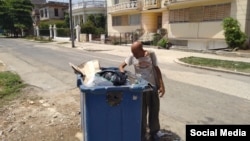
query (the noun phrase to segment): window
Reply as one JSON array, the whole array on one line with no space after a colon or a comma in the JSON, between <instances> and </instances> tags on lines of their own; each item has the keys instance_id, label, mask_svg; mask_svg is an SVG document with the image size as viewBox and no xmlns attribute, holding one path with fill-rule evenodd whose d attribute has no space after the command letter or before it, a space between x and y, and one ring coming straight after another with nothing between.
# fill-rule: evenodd
<instances>
[{"instance_id":1,"label":"window","mask_svg":"<svg viewBox=\"0 0 250 141\"><path fill-rule=\"evenodd\" d=\"M59 16L58 9L56 8L55 7L54 12L55 16Z\"/></svg>"},{"instance_id":2,"label":"window","mask_svg":"<svg viewBox=\"0 0 250 141\"><path fill-rule=\"evenodd\" d=\"M40 10L40 16L42 19L44 15L43 10Z\"/></svg>"},{"instance_id":3,"label":"window","mask_svg":"<svg viewBox=\"0 0 250 141\"><path fill-rule=\"evenodd\" d=\"M203 14L204 10L203 7L191 7L193 8L189 8L189 22L202 22L203 20Z\"/></svg>"},{"instance_id":4,"label":"window","mask_svg":"<svg viewBox=\"0 0 250 141\"><path fill-rule=\"evenodd\" d=\"M213 21L220 21L224 19L226 17L230 16L231 5L230 3L226 3L226 4L213 5L205 6L194 7L183 9L170 10L169 19L170 23L189 22L194 22Z\"/></svg>"},{"instance_id":5,"label":"window","mask_svg":"<svg viewBox=\"0 0 250 141\"><path fill-rule=\"evenodd\" d=\"M130 15L129 18L129 25L139 25L141 20L141 18L140 14L133 14L135 15Z\"/></svg>"},{"instance_id":6,"label":"window","mask_svg":"<svg viewBox=\"0 0 250 141\"><path fill-rule=\"evenodd\" d=\"M114 0L114 4L119 4L119 0Z\"/></svg>"},{"instance_id":7,"label":"window","mask_svg":"<svg viewBox=\"0 0 250 141\"><path fill-rule=\"evenodd\" d=\"M122 16L113 16L112 19L112 26L124 26L128 25L128 15L124 15Z\"/></svg>"},{"instance_id":8,"label":"window","mask_svg":"<svg viewBox=\"0 0 250 141\"><path fill-rule=\"evenodd\" d=\"M189 9L185 8L187 9L183 9L171 10L170 12L170 16L169 18L170 22L187 22L189 19Z\"/></svg>"},{"instance_id":9,"label":"window","mask_svg":"<svg viewBox=\"0 0 250 141\"><path fill-rule=\"evenodd\" d=\"M45 17L47 17L47 8L45 8Z\"/></svg>"},{"instance_id":10,"label":"window","mask_svg":"<svg viewBox=\"0 0 250 141\"><path fill-rule=\"evenodd\" d=\"M117 26L121 25L121 16L116 16L112 17L112 26Z\"/></svg>"}]
</instances>

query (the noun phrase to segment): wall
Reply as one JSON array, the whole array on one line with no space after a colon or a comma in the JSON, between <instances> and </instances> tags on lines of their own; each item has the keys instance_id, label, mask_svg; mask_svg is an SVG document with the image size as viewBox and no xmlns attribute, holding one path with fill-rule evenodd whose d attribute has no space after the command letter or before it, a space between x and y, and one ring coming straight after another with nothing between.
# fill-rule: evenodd
<instances>
[{"instance_id":1,"label":"wall","mask_svg":"<svg viewBox=\"0 0 250 141\"><path fill-rule=\"evenodd\" d=\"M158 31L157 30L157 15L153 13L142 13L141 17L141 21L142 27L144 30L144 32L149 33Z\"/></svg>"}]
</instances>

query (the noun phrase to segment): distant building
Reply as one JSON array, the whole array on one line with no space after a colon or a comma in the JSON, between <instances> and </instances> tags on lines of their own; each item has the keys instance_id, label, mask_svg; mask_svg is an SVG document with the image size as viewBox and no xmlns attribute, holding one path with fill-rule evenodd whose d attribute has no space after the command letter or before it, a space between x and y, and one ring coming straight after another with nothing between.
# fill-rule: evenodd
<instances>
[{"instance_id":1,"label":"distant building","mask_svg":"<svg viewBox=\"0 0 250 141\"><path fill-rule=\"evenodd\" d=\"M250 0L109 0L107 3L108 10L107 14L108 20L108 34L110 35L120 33L132 32L137 30L143 33L140 40L152 40L152 36L160 29L163 28L167 30L168 37L171 41L173 43L178 46L186 46L191 49L210 49L223 48L227 47L225 40L222 24L223 19L230 16L239 21L242 31L246 33L250 37Z\"/></svg>"},{"instance_id":2,"label":"distant building","mask_svg":"<svg viewBox=\"0 0 250 141\"><path fill-rule=\"evenodd\" d=\"M60 2L49 1L49 2L42 5L39 10L40 15L40 19L41 21L43 20L60 19L64 19L65 13L66 12L68 12L68 8L69 4L68 3Z\"/></svg>"},{"instance_id":3,"label":"distant building","mask_svg":"<svg viewBox=\"0 0 250 141\"><path fill-rule=\"evenodd\" d=\"M31 0L31 2L34 6L33 11L32 9L32 14L33 26L35 26L39 24L40 20L40 16L39 9L42 5L46 3L46 0Z\"/></svg>"},{"instance_id":4,"label":"distant building","mask_svg":"<svg viewBox=\"0 0 250 141\"><path fill-rule=\"evenodd\" d=\"M83 0L80 2L74 3L72 6L72 12L73 22L74 26L79 25L85 22L88 16L88 15L93 14L102 14L106 15L106 0L88 0Z\"/></svg>"}]
</instances>

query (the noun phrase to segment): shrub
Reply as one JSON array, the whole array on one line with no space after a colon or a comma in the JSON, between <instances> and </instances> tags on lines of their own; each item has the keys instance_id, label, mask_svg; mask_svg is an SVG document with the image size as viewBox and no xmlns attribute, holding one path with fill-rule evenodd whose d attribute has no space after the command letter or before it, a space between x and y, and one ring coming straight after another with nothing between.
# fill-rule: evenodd
<instances>
[{"instance_id":1,"label":"shrub","mask_svg":"<svg viewBox=\"0 0 250 141\"><path fill-rule=\"evenodd\" d=\"M95 34L96 32L96 28L90 20L87 21L83 24L81 26L81 33L91 34Z\"/></svg>"},{"instance_id":2,"label":"shrub","mask_svg":"<svg viewBox=\"0 0 250 141\"><path fill-rule=\"evenodd\" d=\"M236 20L230 17L223 19L223 26L225 38L226 42L228 46L228 47L233 48L238 48L236 47L243 48L243 46L242 46L246 40L247 38L246 34L241 31L239 22Z\"/></svg>"},{"instance_id":3,"label":"shrub","mask_svg":"<svg viewBox=\"0 0 250 141\"><path fill-rule=\"evenodd\" d=\"M153 45L156 46L161 38L162 36L160 34L156 33L155 35L154 33L153 40Z\"/></svg>"},{"instance_id":4,"label":"shrub","mask_svg":"<svg viewBox=\"0 0 250 141\"><path fill-rule=\"evenodd\" d=\"M70 29L68 28L57 28L57 36L62 37L70 37Z\"/></svg>"},{"instance_id":5,"label":"shrub","mask_svg":"<svg viewBox=\"0 0 250 141\"><path fill-rule=\"evenodd\" d=\"M157 47L158 46L165 48L166 48L166 46L168 42L169 41L165 38L161 38L157 43Z\"/></svg>"}]
</instances>

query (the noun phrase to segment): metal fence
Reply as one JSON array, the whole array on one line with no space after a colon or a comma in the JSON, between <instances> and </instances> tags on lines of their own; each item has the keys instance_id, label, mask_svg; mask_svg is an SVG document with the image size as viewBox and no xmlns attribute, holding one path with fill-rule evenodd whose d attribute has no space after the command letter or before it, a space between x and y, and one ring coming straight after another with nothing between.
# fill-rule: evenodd
<instances>
[{"instance_id":1,"label":"metal fence","mask_svg":"<svg viewBox=\"0 0 250 141\"><path fill-rule=\"evenodd\" d=\"M108 35L106 35L105 43L107 44L120 45L124 45L131 44L135 41L139 39L139 35L133 32L126 32L124 33L108 33Z\"/></svg>"}]
</instances>

